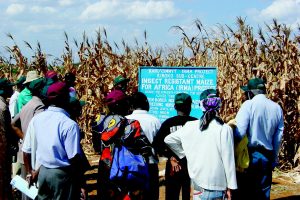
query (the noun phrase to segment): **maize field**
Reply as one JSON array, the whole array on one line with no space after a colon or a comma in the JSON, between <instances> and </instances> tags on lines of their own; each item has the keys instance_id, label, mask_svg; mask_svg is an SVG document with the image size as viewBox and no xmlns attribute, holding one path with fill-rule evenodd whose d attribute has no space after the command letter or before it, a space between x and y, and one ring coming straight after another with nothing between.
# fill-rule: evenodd
<instances>
[{"instance_id":1,"label":"maize field","mask_svg":"<svg viewBox=\"0 0 300 200\"><path fill-rule=\"evenodd\" d=\"M300 27L294 30L276 21L259 29L258 33L254 33L252 27L248 26L243 18L237 18L236 27L229 27L225 25L218 26L217 30L207 30L198 19L194 21L198 33L191 37L179 26L170 27L181 34L181 39L175 47L153 49L147 42L147 32L144 33L144 41L140 42L136 40L134 45L128 45L124 39L120 44L109 42L108 36L105 29L97 31L95 38L91 39L84 33L81 41L73 40L76 48L71 49L67 33L65 33L65 47L60 59L56 59L48 63L46 54L38 43L36 50L27 42L27 47L33 51L35 56L30 60L25 57L17 44L6 48L10 55L9 59L0 56L0 77L6 77L15 81L20 74L25 75L28 70L37 69L42 75L49 69L53 69L63 76L67 72L74 72L76 76L76 88L79 98L87 102L81 117L78 121L82 129L86 134L84 141L84 148L87 153L92 152L90 125L97 114L105 112L104 97L112 87L113 79L120 74L130 79L128 90L129 94L137 90L138 80L138 66L218 66L218 77L217 82L219 93L223 100L221 112L221 116L226 122L234 118L241 105L244 95L239 86L246 85L249 78L258 77L266 79L267 93L268 97L280 104L284 113L285 128L280 156L280 169L290 169L300 166L300 119L299 115L300 107L300 99L299 95L300 89ZM74 63L74 56L79 57L79 62ZM7 34L7 36L14 40L13 35Z\"/></svg>"}]
</instances>

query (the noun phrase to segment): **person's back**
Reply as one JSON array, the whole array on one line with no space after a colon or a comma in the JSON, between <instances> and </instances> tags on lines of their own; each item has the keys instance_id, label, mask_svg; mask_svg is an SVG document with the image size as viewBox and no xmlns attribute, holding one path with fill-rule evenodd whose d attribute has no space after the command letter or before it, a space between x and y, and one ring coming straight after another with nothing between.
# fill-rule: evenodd
<instances>
[{"instance_id":1,"label":"person's back","mask_svg":"<svg viewBox=\"0 0 300 200\"><path fill-rule=\"evenodd\" d=\"M238 130L243 131L246 127L250 127L249 130L250 147L252 146L263 145L266 149L271 150L273 149L273 137L276 132L279 125L282 119L282 111L279 105L266 97L264 94L259 94L254 96L251 100L247 100L242 106L236 117L237 120ZM245 112L249 112L249 120L244 117L246 115ZM258 138L258 140L255 139Z\"/></svg>"},{"instance_id":2,"label":"person's back","mask_svg":"<svg viewBox=\"0 0 300 200\"><path fill-rule=\"evenodd\" d=\"M248 147L250 158L250 163L246 172L243 176L243 178L239 178L239 188L237 192L237 199L246 192L252 192L247 198L252 199L270 199L270 195L272 179L272 171L278 162L278 155L284 127L283 114L282 110L279 105L266 97L265 81L259 78L255 78L248 81L248 85L241 87L248 95L250 99L243 103L236 116L237 127L235 130L235 134L237 138L241 138L247 134L249 141ZM250 183L250 187L246 186Z\"/></svg>"},{"instance_id":3,"label":"person's back","mask_svg":"<svg viewBox=\"0 0 300 200\"><path fill-rule=\"evenodd\" d=\"M50 104L47 110L35 116L33 123L37 143L36 156L37 161L41 166L39 171L38 182L39 186L38 193L38 199L80 199L80 188L83 183L83 175L84 171L83 154L80 143L81 137L78 124L70 118L69 113L65 110L69 103L69 93L65 83L61 82L56 82L49 87L47 91L47 97Z\"/></svg>"},{"instance_id":4,"label":"person's back","mask_svg":"<svg viewBox=\"0 0 300 200\"><path fill-rule=\"evenodd\" d=\"M199 120L188 122L180 129L168 135L164 140L171 150L180 158L186 157L189 175L193 181L194 191L193 199L224 199L226 195L230 200L231 196L231 190L236 188L236 180L233 144L233 134L230 126L226 125L218 115L218 111L221 104L221 100L217 95L216 91L212 89L208 89L201 93L200 98L202 106L203 104L204 114Z\"/></svg>"},{"instance_id":5,"label":"person's back","mask_svg":"<svg viewBox=\"0 0 300 200\"><path fill-rule=\"evenodd\" d=\"M11 96L12 92L13 92L11 83L6 79L4 78L0 78L0 199L7 200L8 200L12 198L11 192L12 192L10 183L11 175L11 157L10 146L12 143L12 132L9 125L11 119L8 107L6 101L7 98Z\"/></svg>"},{"instance_id":6,"label":"person's back","mask_svg":"<svg viewBox=\"0 0 300 200\"><path fill-rule=\"evenodd\" d=\"M182 191L182 199L186 200L190 199L190 178L188 174L187 165L187 161L185 157L179 159L176 154L167 147L164 142L165 137L174 132L182 128L186 122L196 120L196 118L190 116L191 108L192 101L191 96L185 93L179 93L175 95L174 103L174 107L177 112L177 116L172 117L165 120L162 124L154 140L153 145L158 154L161 156L167 157L168 159L166 163L165 173L166 191L166 200L174 200L179 199L181 189Z\"/></svg>"},{"instance_id":7,"label":"person's back","mask_svg":"<svg viewBox=\"0 0 300 200\"><path fill-rule=\"evenodd\" d=\"M133 111L132 114L126 116L127 119L131 119L138 120L141 126L144 133L148 139L151 144L152 144L153 140L157 133L161 125L159 119L152 115L148 113L148 112L150 108L148 100L145 94L141 93L142 92L138 92L134 94L133 94L131 98L131 103L133 107ZM149 185L150 190L146 196L147 199L152 200L158 200L159 196L159 188L158 165L158 159L154 150L153 148L153 152L154 156L150 156L149 159L149 163L150 183L150 187Z\"/></svg>"}]
</instances>

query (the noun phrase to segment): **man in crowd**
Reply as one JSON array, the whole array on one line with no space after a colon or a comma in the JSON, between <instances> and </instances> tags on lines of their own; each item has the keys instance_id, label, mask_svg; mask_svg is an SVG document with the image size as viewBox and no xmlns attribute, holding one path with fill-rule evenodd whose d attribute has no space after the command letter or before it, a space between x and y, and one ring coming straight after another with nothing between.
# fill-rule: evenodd
<instances>
[{"instance_id":1,"label":"man in crowd","mask_svg":"<svg viewBox=\"0 0 300 200\"><path fill-rule=\"evenodd\" d=\"M177 112L177 116L172 117L163 122L161 127L156 136L153 143L154 147L159 154L167 157L168 159L166 165L165 175L166 185L166 200L179 200L180 191L182 188L182 200L190 200L190 179L187 168L187 161L185 157L180 159L166 146L164 142L164 138L171 133L174 132L180 128L188 121L196 120L196 118L190 116L192 100L191 96L185 93L179 93L175 95L174 106Z\"/></svg>"},{"instance_id":2,"label":"man in crowd","mask_svg":"<svg viewBox=\"0 0 300 200\"><path fill-rule=\"evenodd\" d=\"M130 79L124 77L120 75L118 76L114 79L113 86L113 90L119 90L123 92L125 95L126 93L128 85L128 81L129 83Z\"/></svg>"},{"instance_id":3,"label":"man in crowd","mask_svg":"<svg viewBox=\"0 0 300 200\"><path fill-rule=\"evenodd\" d=\"M242 199L256 199L265 200L270 199L270 194L272 179L272 171L278 162L278 157L284 126L283 113L281 107L276 103L266 97L266 89L264 80L256 78L249 80L247 85L240 88L248 93L249 99L243 103L237 114L236 119L237 126L235 136L241 139L247 132L249 141L248 147L250 158L250 164L246 174L245 179L240 182L238 186L240 193L243 194Z\"/></svg>"},{"instance_id":4,"label":"man in crowd","mask_svg":"<svg viewBox=\"0 0 300 200\"><path fill-rule=\"evenodd\" d=\"M141 126L143 131L151 144L152 144L153 140L153 139L156 135L161 125L160 121L154 116L148 113L150 106L147 98L146 95L140 92L136 92L138 93L133 94L130 100L131 104L132 104L133 110L132 114L126 116L127 119L131 119L138 120ZM149 189L150 187L149 194L145 195L147 199L152 200L158 200L159 198L159 187L158 166L158 159L153 148L153 155L156 155L149 158L149 166L150 184Z\"/></svg>"},{"instance_id":5,"label":"man in crowd","mask_svg":"<svg viewBox=\"0 0 300 200\"><path fill-rule=\"evenodd\" d=\"M15 86L16 88L13 94L10 99L9 104L9 110L12 118L16 115L18 110L17 107L17 100L20 93L24 88L24 85L23 84L26 79L26 77L24 76L22 76L16 81Z\"/></svg>"},{"instance_id":6,"label":"man in crowd","mask_svg":"<svg viewBox=\"0 0 300 200\"><path fill-rule=\"evenodd\" d=\"M17 100L17 105L18 110L17 113L19 113L24 105L29 102L32 98L32 94L30 90L28 88L29 83L39 78L40 78L37 71L35 70L31 71L29 71L26 76L26 79L24 83L25 87L20 93Z\"/></svg>"},{"instance_id":7,"label":"man in crowd","mask_svg":"<svg viewBox=\"0 0 300 200\"><path fill-rule=\"evenodd\" d=\"M37 114L45 110L46 107L41 99L41 91L44 86L45 82L44 78L40 78L30 82L27 87L32 96L32 99L25 105L23 107L19 114L18 113L12 121L12 126L17 135L20 135L20 142L18 155L17 162L20 166L21 170L21 177L25 179L26 177L26 171L24 163L24 161L26 157L23 158L23 154L22 149L23 142L26 135L27 129L30 122L33 117ZM24 200L29 199L25 194L22 194L22 199Z\"/></svg>"},{"instance_id":8,"label":"man in crowd","mask_svg":"<svg viewBox=\"0 0 300 200\"><path fill-rule=\"evenodd\" d=\"M10 122L11 118L7 104L6 99L11 96L13 91L12 89L12 85L8 80L4 78L0 78L0 199L4 200L8 200L12 198L11 195L11 188L10 184L11 174L11 160L10 147L13 134L10 126Z\"/></svg>"},{"instance_id":9,"label":"man in crowd","mask_svg":"<svg viewBox=\"0 0 300 200\"><path fill-rule=\"evenodd\" d=\"M47 91L47 97L50 104L49 108L32 119L37 143L36 155L36 159L41 166L39 171L38 180L39 187L37 199L80 199L80 194L85 195L84 189L82 188L85 183L83 175L85 171L83 164L83 152L80 143L81 138L78 124L70 118L69 114L65 111L69 103L69 93L68 88L64 82L56 82L49 87ZM33 176L29 172L28 177Z\"/></svg>"}]
</instances>

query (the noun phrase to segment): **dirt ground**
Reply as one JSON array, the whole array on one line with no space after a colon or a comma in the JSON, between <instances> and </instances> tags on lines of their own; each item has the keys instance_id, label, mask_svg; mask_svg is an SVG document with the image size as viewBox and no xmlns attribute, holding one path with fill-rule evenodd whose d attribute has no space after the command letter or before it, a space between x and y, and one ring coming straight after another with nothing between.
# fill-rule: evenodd
<instances>
[{"instance_id":1,"label":"dirt ground","mask_svg":"<svg viewBox=\"0 0 300 200\"><path fill-rule=\"evenodd\" d=\"M273 180L271 194L271 200L300 200L300 172L298 171L282 172L277 170L273 172ZM93 200L96 199L96 178L97 174L98 156L96 155L88 155L89 161L92 167L92 169L86 173L87 178L88 188L89 200ZM164 200L164 191L163 178L164 180L163 174L163 170L165 166L165 161L162 159L160 159L159 167L160 171L160 178L161 182L160 191L160 200Z\"/></svg>"}]
</instances>

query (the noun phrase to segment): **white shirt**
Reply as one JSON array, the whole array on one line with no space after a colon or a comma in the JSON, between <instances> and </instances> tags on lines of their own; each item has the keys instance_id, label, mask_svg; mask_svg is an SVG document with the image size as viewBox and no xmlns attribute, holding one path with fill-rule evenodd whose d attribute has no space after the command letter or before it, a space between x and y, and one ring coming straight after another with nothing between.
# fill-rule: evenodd
<instances>
[{"instance_id":1,"label":"white shirt","mask_svg":"<svg viewBox=\"0 0 300 200\"><path fill-rule=\"evenodd\" d=\"M17 91L15 91L11 97L9 101L9 110L11 115L11 119L12 118L16 115L18 111L17 107L17 103L18 95L21 94Z\"/></svg>"},{"instance_id":2,"label":"white shirt","mask_svg":"<svg viewBox=\"0 0 300 200\"><path fill-rule=\"evenodd\" d=\"M131 119L138 120L145 135L151 144L152 144L154 138L160 128L161 124L158 118L150 114L145 110L134 110L132 114L125 117L128 119ZM157 163L153 157L150 157L149 159L149 163ZM154 149L153 150L154 152Z\"/></svg>"},{"instance_id":3,"label":"white shirt","mask_svg":"<svg viewBox=\"0 0 300 200\"><path fill-rule=\"evenodd\" d=\"M226 190L226 188L235 189L237 188L236 177L233 136L232 129L227 124L221 125L215 120L212 121L207 129L201 132L199 128L200 124L199 120L187 122L181 129L168 135L164 140L167 145L174 151L179 158L186 156L187 160L188 170L190 178L192 179L195 185L210 190Z\"/></svg>"},{"instance_id":4,"label":"white shirt","mask_svg":"<svg viewBox=\"0 0 300 200\"><path fill-rule=\"evenodd\" d=\"M36 141L34 125L34 117L33 117L28 126L27 130L23 143L22 151L26 153L32 154L31 155L31 163L32 169L37 170L40 166L41 165L37 162L36 157L37 141Z\"/></svg>"}]
</instances>

